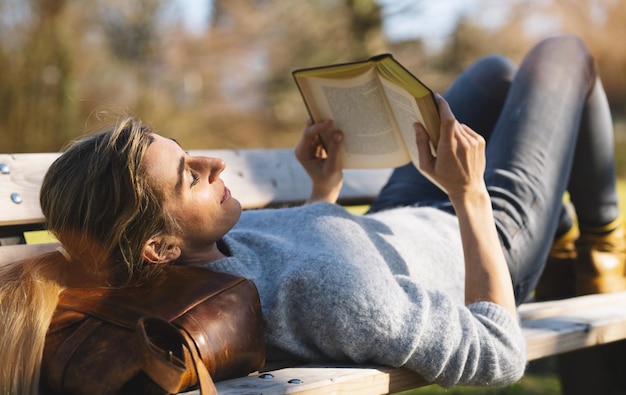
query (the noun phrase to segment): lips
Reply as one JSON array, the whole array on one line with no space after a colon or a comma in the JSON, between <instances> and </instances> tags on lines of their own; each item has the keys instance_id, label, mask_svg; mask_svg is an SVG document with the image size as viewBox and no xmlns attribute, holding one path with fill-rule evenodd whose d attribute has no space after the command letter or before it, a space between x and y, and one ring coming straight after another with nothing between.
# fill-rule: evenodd
<instances>
[{"instance_id":1,"label":"lips","mask_svg":"<svg viewBox=\"0 0 626 395\"><path fill-rule=\"evenodd\" d=\"M224 187L224 191L220 204L223 204L231 195L231 193L229 189L230 188Z\"/></svg>"}]
</instances>

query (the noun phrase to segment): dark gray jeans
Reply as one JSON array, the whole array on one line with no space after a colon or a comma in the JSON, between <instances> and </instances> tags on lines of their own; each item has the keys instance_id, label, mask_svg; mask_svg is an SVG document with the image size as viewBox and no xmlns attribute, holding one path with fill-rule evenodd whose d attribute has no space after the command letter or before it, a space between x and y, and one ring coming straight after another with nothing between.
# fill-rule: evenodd
<instances>
[{"instance_id":1,"label":"dark gray jeans","mask_svg":"<svg viewBox=\"0 0 626 395\"><path fill-rule=\"evenodd\" d=\"M562 200L565 190L569 191L581 224L596 226L608 223L618 216L614 163L613 128L610 111L594 60L582 42L574 36L562 35L543 40L530 51L517 69L510 60L500 56L485 57L462 73L444 95L458 120L484 136L487 141L487 164L485 180L493 205L495 222L511 275L518 304L526 300L538 281L555 235L568 229L572 222L564 210ZM434 206L454 213L446 195L424 177L411 164L395 170L371 207L371 212L402 205Z\"/></svg>"}]
</instances>

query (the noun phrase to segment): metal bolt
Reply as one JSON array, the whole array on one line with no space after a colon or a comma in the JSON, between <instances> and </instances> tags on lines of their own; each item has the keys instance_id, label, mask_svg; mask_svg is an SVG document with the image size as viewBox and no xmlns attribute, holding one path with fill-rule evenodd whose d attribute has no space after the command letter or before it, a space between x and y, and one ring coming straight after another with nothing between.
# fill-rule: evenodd
<instances>
[{"instance_id":1,"label":"metal bolt","mask_svg":"<svg viewBox=\"0 0 626 395\"><path fill-rule=\"evenodd\" d=\"M13 203L18 204L22 203L23 200L21 196L17 193L12 193L11 196L11 201L12 199Z\"/></svg>"},{"instance_id":2,"label":"metal bolt","mask_svg":"<svg viewBox=\"0 0 626 395\"><path fill-rule=\"evenodd\" d=\"M302 384L303 382L302 380L298 379L292 379L287 382L290 384Z\"/></svg>"},{"instance_id":3,"label":"metal bolt","mask_svg":"<svg viewBox=\"0 0 626 395\"><path fill-rule=\"evenodd\" d=\"M10 171L10 166L4 163L0 163L0 173L3 174L10 174L11 170Z\"/></svg>"},{"instance_id":4,"label":"metal bolt","mask_svg":"<svg viewBox=\"0 0 626 395\"><path fill-rule=\"evenodd\" d=\"M268 373L263 373L265 374L260 374L258 377L262 379L270 379L275 377L272 374Z\"/></svg>"}]
</instances>

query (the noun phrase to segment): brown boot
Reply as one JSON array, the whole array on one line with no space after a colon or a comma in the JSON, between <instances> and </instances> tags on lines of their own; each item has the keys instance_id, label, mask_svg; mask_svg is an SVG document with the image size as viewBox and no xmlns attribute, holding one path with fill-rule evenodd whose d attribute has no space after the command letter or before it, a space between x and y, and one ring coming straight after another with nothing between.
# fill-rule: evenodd
<instances>
[{"instance_id":1,"label":"brown boot","mask_svg":"<svg viewBox=\"0 0 626 395\"><path fill-rule=\"evenodd\" d=\"M576 245L578 256L576 267L576 293L580 295L596 293L612 293L626 290L625 270L626 266L626 230L621 215L615 220L607 225L600 228L587 228L581 227L581 233Z\"/></svg>"},{"instance_id":2,"label":"brown boot","mask_svg":"<svg viewBox=\"0 0 626 395\"><path fill-rule=\"evenodd\" d=\"M577 223L574 223L570 230L556 240L552 246L543 272L535 289L535 300L545 300L565 298L575 296L576 291L575 284L575 269L577 257L577 252L575 243L579 236L579 231Z\"/></svg>"}]
</instances>

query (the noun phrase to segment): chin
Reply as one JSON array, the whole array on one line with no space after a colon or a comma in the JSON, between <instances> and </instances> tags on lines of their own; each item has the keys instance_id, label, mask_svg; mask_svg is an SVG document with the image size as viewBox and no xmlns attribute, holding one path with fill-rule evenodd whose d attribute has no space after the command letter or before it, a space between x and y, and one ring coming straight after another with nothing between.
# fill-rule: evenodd
<instances>
[{"instance_id":1,"label":"chin","mask_svg":"<svg viewBox=\"0 0 626 395\"><path fill-rule=\"evenodd\" d=\"M232 203L237 209L240 213L241 215L242 208L241 203L235 198L230 197L232 198L230 199Z\"/></svg>"},{"instance_id":2,"label":"chin","mask_svg":"<svg viewBox=\"0 0 626 395\"><path fill-rule=\"evenodd\" d=\"M229 207L229 211L231 211L233 215L234 220L233 221L233 226L239 219L242 213L242 207L240 203L237 199L233 198L231 198L229 203L230 204L228 205L233 207Z\"/></svg>"}]
</instances>

